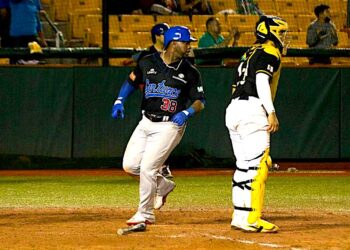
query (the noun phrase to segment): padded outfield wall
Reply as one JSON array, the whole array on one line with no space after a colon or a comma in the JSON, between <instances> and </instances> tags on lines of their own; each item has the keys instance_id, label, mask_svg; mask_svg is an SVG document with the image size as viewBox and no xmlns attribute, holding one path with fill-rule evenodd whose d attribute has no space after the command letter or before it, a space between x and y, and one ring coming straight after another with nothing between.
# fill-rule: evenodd
<instances>
[{"instance_id":1,"label":"padded outfield wall","mask_svg":"<svg viewBox=\"0 0 350 250\"><path fill-rule=\"evenodd\" d=\"M0 72L0 154L30 155L67 158L110 157L121 157L130 136L140 117L140 93L133 95L126 103L126 119L121 121L114 121L110 115L111 108L120 86L126 77L131 68L69 67L65 68L23 67L1 67ZM280 131L272 137L272 156L276 159L304 160L323 159L345 160L350 158L350 68L283 68L275 104L280 122ZM229 102L233 72L233 68L200 68L207 99L206 109L198 116L190 120L184 138L172 155L177 156L185 156L194 149L204 149L209 155L221 158L232 158L230 139L224 124L225 108Z\"/></svg>"}]
</instances>

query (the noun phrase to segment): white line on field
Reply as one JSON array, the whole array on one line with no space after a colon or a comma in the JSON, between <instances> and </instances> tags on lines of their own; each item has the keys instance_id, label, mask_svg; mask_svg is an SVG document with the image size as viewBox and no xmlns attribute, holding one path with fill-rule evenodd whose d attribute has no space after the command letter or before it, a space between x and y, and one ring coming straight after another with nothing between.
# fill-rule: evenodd
<instances>
[{"instance_id":1,"label":"white line on field","mask_svg":"<svg viewBox=\"0 0 350 250\"><path fill-rule=\"evenodd\" d=\"M253 244L266 247L275 248L282 248L294 250L304 250L301 248L290 248L290 246L281 245L272 243L257 242L250 240L244 240L236 239L229 237L219 235L207 234L204 233L194 234L191 233L192 236L196 236L195 235L199 236L203 236L218 240L224 240L228 241L237 242L245 244ZM168 236L162 235L156 235L156 237L157 237L164 238L162 237L171 238L182 238L189 237L189 234L178 234L176 235L172 235Z\"/></svg>"}]
</instances>

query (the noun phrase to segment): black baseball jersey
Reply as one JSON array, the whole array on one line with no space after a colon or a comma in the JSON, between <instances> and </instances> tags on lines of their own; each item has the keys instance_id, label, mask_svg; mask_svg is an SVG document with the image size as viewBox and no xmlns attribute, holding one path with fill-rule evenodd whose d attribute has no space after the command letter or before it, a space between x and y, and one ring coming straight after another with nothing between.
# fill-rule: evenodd
<instances>
[{"instance_id":1,"label":"black baseball jersey","mask_svg":"<svg viewBox=\"0 0 350 250\"><path fill-rule=\"evenodd\" d=\"M128 82L136 88L144 84L143 98L141 108L146 112L157 115L169 116L188 108L189 105L196 100L200 100L204 99L204 95L201 77L199 71L189 62L186 59L167 65L162 60L159 53L155 53L142 58L137 65L129 75Z\"/></svg>"},{"instance_id":2,"label":"black baseball jersey","mask_svg":"<svg viewBox=\"0 0 350 250\"><path fill-rule=\"evenodd\" d=\"M139 60L140 60L144 57L151 54L158 52L156 48L155 48L154 45L150 46L147 50L144 50L133 56L134 61L139 62Z\"/></svg>"},{"instance_id":3,"label":"black baseball jersey","mask_svg":"<svg viewBox=\"0 0 350 250\"><path fill-rule=\"evenodd\" d=\"M241 57L240 62L236 70L235 79L233 85L233 91L232 98L248 99L249 96L258 97L257 89L256 84L256 74L260 72L264 73L269 75L269 79L272 97L274 99L277 89L281 66L281 55L279 50L273 46L268 44L258 44L253 46Z\"/></svg>"}]
</instances>

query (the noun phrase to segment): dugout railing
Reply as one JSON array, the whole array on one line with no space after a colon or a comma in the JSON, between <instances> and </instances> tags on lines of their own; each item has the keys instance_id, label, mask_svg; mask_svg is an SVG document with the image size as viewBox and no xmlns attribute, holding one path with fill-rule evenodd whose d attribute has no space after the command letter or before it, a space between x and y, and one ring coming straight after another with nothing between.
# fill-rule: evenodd
<instances>
[{"instance_id":1,"label":"dugout railing","mask_svg":"<svg viewBox=\"0 0 350 250\"><path fill-rule=\"evenodd\" d=\"M106 48L79 47L77 48L43 48L43 53L35 55L38 58L81 58L100 58L104 60L102 66L109 66L109 58L121 58L130 57L134 54L142 50L143 49L123 48ZM350 57L350 48L339 48L323 49L289 48L286 57L310 57L314 56L325 57ZM239 58L247 49L247 47L235 47L231 48L198 48L194 49L195 58L203 59L206 58L219 58L223 59L228 58ZM33 56L28 48L0 48L0 58L5 58L18 57L25 58Z\"/></svg>"}]
</instances>

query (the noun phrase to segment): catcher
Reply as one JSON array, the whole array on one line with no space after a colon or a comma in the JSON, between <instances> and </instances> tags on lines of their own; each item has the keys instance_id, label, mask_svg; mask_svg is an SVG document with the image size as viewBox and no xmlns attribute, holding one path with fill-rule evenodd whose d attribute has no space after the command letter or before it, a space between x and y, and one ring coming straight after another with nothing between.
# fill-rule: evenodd
<instances>
[{"instance_id":1,"label":"catcher","mask_svg":"<svg viewBox=\"0 0 350 250\"><path fill-rule=\"evenodd\" d=\"M247 232L258 232L269 233L278 231L278 226L262 219L262 213L266 178L267 180L268 169L272 164L270 156L270 134L278 131L279 123L273 103L276 92L281 69L281 60L288 24L283 19L273 16L261 16L256 25L256 42L241 58L236 71L231 102L226 109L226 125L229 131L237 166L232 180L232 196L234 211L232 217L231 226Z\"/></svg>"}]
</instances>

